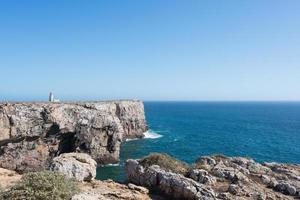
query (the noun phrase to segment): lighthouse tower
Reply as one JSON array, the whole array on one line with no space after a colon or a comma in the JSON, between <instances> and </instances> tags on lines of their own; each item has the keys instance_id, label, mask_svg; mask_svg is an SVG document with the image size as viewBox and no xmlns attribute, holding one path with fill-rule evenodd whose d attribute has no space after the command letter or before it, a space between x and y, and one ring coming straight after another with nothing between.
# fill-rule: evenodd
<instances>
[{"instance_id":1,"label":"lighthouse tower","mask_svg":"<svg viewBox=\"0 0 300 200\"><path fill-rule=\"evenodd\" d=\"M54 102L54 96L52 92L50 92L49 97L49 102Z\"/></svg>"}]
</instances>

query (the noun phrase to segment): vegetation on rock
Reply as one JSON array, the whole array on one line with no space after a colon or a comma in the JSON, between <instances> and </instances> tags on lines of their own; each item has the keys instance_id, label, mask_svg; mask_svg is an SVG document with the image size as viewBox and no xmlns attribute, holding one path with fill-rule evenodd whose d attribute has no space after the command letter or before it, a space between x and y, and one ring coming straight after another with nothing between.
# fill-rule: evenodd
<instances>
[{"instance_id":1,"label":"vegetation on rock","mask_svg":"<svg viewBox=\"0 0 300 200\"><path fill-rule=\"evenodd\" d=\"M189 166L185 163L174 158L166 154L160 153L153 153L149 155L140 160L140 164L144 166L144 167L148 167L152 165L157 165L161 167L161 168L165 170L170 171L184 175L188 172Z\"/></svg>"},{"instance_id":2,"label":"vegetation on rock","mask_svg":"<svg viewBox=\"0 0 300 200\"><path fill-rule=\"evenodd\" d=\"M44 171L40 172L36 172L25 174L22 178L20 182L11 188L2 192L1 191L0 199L3 200L9 199L18 200L66 200L71 198L78 190L76 185L74 181L66 178L65 176L57 172Z\"/></svg>"}]
</instances>

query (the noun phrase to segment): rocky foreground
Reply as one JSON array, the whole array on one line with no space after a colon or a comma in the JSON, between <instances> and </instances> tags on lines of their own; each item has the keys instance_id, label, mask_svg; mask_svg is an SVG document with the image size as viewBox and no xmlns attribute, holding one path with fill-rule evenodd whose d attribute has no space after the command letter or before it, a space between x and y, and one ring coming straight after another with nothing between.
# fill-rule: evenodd
<instances>
[{"instance_id":1,"label":"rocky foreground","mask_svg":"<svg viewBox=\"0 0 300 200\"><path fill-rule=\"evenodd\" d=\"M159 200L159 197L150 196L148 189L130 183L124 184L117 183L110 180L103 181L95 180L97 163L88 154L80 153L65 153L54 159L51 163L50 171L39 172L30 174L35 174L35 177L41 177L44 181L29 179L22 180L27 174L20 175L14 171L0 168L0 200L5 200L9 199L14 200L38 200L42 199L46 200L149 200L154 199ZM67 178L67 182L73 183L77 186L67 191L65 183L59 182L54 182L54 184L60 184L60 188L55 185L50 185L54 180L51 181L52 173L59 173ZM42 197L43 193L47 193L50 195L45 195ZM34 184L34 188L30 186ZM66 194L74 194L71 196ZM53 174L54 177L58 175Z\"/></svg>"},{"instance_id":2,"label":"rocky foreground","mask_svg":"<svg viewBox=\"0 0 300 200\"><path fill-rule=\"evenodd\" d=\"M103 181L95 180L97 163L88 154L80 153L67 153L61 155L52 161L50 169L51 171L62 174L70 180L75 180L79 190L69 192L73 194L67 198L59 198L59 200L153 200L181 199L179 200L279 200L300 199L300 165L272 163L266 163L260 164L249 158L217 156L207 156L201 157L192 165L188 165L169 156L164 154L152 154L140 160L135 160L131 159L126 161L126 173L128 177L128 182L123 184L117 183L110 180ZM34 192L35 188L20 187L13 187L18 183L22 176L15 172L0 168L0 187L3 191L1 200L8 199L28 199L27 191L32 193L30 197L31 200L39 199L34 195L42 193L39 191ZM39 183L35 183L36 187L43 188L48 192L49 188L52 188L53 192L59 192L59 188L47 185L43 186L44 182ZM42 199L47 200L55 200L50 196ZM16 194L20 194L11 198L6 198Z\"/></svg>"},{"instance_id":3,"label":"rocky foreground","mask_svg":"<svg viewBox=\"0 0 300 200\"><path fill-rule=\"evenodd\" d=\"M200 157L191 167L166 155L160 154L154 154L140 160L127 160L126 165L126 171L129 181L135 184L147 187L148 188L172 199L201 200L210 200L217 199L230 200L234 199L241 200L247 199L256 200L277 200L300 199L300 165L272 163L265 163L261 164L256 162L252 159L239 157L209 156Z\"/></svg>"},{"instance_id":4,"label":"rocky foreground","mask_svg":"<svg viewBox=\"0 0 300 200\"><path fill-rule=\"evenodd\" d=\"M127 138L141 138L147 129L144 112L143 102L136 100L122 101L84 102L70 102L52 103L48 102L34 103L0 103L0 167L20 172L37 171L47 169L52 159L63 153L80 152L89 154L99 164L117 163L119 159L120 145L123 140Z\"/></svg>"},{"instance_id":5,"label":"rocky foreground","mask_svg":"<svg viewBox=\"0 0 300 200\"><path fill-rule=\"evenodd\" d=\"M76 182L79 189L78 193L71 197L71 200L150 200L154 198L150 197L148 189L131 184L121 184L114 182L111 180L102 181L98 180L89 180L91 181L80 182ZM0 187L2 191L8 190L19 182L22 176L13 171L0 168ZM0 200L17 199L15 198L3 198L0 193ZM50 197L43 200L57 200ZM24 200L28 198L25 198L20 195L18 198ZM39 198L33 198L30 200L36 200Z\"/></svg>"}]
</instances>

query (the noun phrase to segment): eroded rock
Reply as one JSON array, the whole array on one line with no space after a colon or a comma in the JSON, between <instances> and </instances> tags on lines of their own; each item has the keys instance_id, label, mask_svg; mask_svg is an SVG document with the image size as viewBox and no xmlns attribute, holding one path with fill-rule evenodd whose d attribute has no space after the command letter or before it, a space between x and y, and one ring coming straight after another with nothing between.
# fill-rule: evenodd
<instances>
[{"instance_id":1,"label":"eroded rock","mask_svg":"<svg viewBox=\"0 0 300 200\"><path fill-rule=\"evenodd\" d=\"M56 157L55 157L51 163L50 168L51 171L55 171L60 172L64 174L69 178L73 178L77 180L78 181L89 181L93 180L96 176L96 169L97 165L96 161L91 158L92 157L87 154L83 153L66 153Z\"/></svg>"},{"instance_id":2,"label":"eroded rock","mask_svg":"<svg viewBox=\"0 0 300 200\"><path fill-rule=\"evenodd\" d=\"M198 182L204 184L214 184L216 182L216 178L209 174L206 170L200 169L194 169L189 173L189 177Z\"/></svg>"},{"instance_id":3,"label":"eroded rock","mask_svg":"<svg viewBox=\"0 0 300 200\"><path fill-rule=\"evenodd\" d=\"M46 169L53 158L63 153L78 152L87 153L100 164L104 164L115 163L119 161L120 144L125 138L142 137L147 128L142 101L128 101L81 102L59 103L4 103L0 104L0 167L23 172L34 171Z\"/></svg>"},{"instance_id":4,"label":"eroded rock","mask_svg":"<svg viewBox=\"0 0 300 200\"><path fill-rule=\"evenodd\" d=\"M198 199L215 199L215 195L213 190L208 186L199 183L189 178L183 176L183 175L170 172L167 172L156 165L153 165L145 169L137 160L127 160L126 165L126 173L129 180L130 181L136 184L144 186L158 190L164 194L171 197L179 199L185 199L189 200Z\"/></svg>"},{"instance_id":5,"label":"eroded rock","mask_svg":"<svg viewBox=\"0 0 300 200\"><path fill-rule=\"evenodd\" d=\"M298 165L271 163L260 164L249 158L233 157L226 157L222 156L217 158L205 156L197 159L197 163L190 166L191 168L188 173L184 175L175 173L166 169L162 170L159 165L154 165L144 167L141 160L127 160L126 165L126 173L129 181L158 191L175 199L220 199L229 200L233 199L246 200L292 200L300 196L300 166Z\"/></svg>"}]
</instances>

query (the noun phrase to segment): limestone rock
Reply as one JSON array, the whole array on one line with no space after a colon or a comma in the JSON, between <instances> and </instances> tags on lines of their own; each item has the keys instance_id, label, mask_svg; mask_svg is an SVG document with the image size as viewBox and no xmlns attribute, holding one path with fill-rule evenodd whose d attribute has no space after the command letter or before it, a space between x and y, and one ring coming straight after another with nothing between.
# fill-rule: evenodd
<instances>
[{"instance_id":1,"label":"limestone rock","mask_svg":"<svg viewBox=\"0 0 300 200\"><path fill-rule=\"evenodd\" d=\"M87 154L81 153L64 153L66 154L62 154L59 156L54 158L50 166L50 170L60 172L64 174L69 178L73 178L77 180L78 181L89 181L93 180L96 176L96 169L97 165L96 161L91 158L92 157Z\"/></svg>"},{"instance_id":2,"label":"limestone rock","mask_svg":"<svg viewBox=\"0 0 300 200\"><path fill-rule=\"evenodd\" d=\"M197 163L204 165L208 165L213 167L216 163L216 162L212 157L206 156L202 156L200 157L196 160L196 164Z\"/></svg>"},{"instance_id":3,"label":"limestone rock","mask_svg":"<svg viewBox=\"0 0 300 200\"><path fill-rule=\"evenodd\" d=\"M247 175L246 177L240 170L233 167L227 166L223 162L219 162L212 170L215 175L220 178L224 178L229 180L234 183L238 182L239 181L248 181Z\"/></svg>"},{"instance_id":4,"label":"limestone rock","mask_svg":"<svg viewBox=\"0 0 300 200\"><path fill-rule=\"evenodd\" d=\"M150 188L154 188L166 195L177 199L181 199L192 200L196 199L203 200L215 199L215 195L212 189L205 185L199 183L193 180L182 175L170 172L167 172L156 165L153 165L147 168L142 167L137 160L127 160L125 170L126 168L126 173L129 180L130 181L136 184L149 187Z\"/></svg>"},{"instance_id":5,"label":"limestone rock","mask_svg":"<svg viewBox=\"0 0 300 200\"><path fill-rule=\"evenodd\" d=\"M206 170L200 169L194 169L190 172L189 177L198 182L204 184L214 184L216 182L216 178L210 175Z\"/></svg>"},{"instance_id":6,"label":"limestone rock","mask_svg":"<svg viewBox=\"0 0 300 200\"><path fill-rule=\"evenodd\" d=\"M102 195L94 192L83 192L85 193L80 193L75 195L70 199L72 200L103 200L107 199Z\"/></svg>"},{"instance_id":7,"label":"limestone rock","mask_svg":"<svg viewBox=\"0 0 300 200\"><path fill-rule=\"evenodd\" d=\"M34 171L46 169L53 158L63 153L78 152L87 153L100 164L118 163L119 159L120 146L121 142L127 138L142 137L147 128L145 119L143 102L136 100L122 101L84 102L71 102L51 103L47 102L35 103L0 103L0 167L23 172Z\"/></svg>"},{"instance_id":8,"label":"limestone rock","mask_svg":"<svg viewBox=\"0 0 300 200\"><path fill-rule=\"evenodd\" d=\"M282 181L278 183L275 186L275 190L279 191L285 194L291 195L293 195L291 196L296 195L297 191L297 189L288 182L284 181Z\"/></svg>"},{"instance_id":9,"label":"limestone rock","mask_svg":"<svg viewBox=\"0 0 300 200\"><path fill-rule=\"evenodd\" d=\"M126 200L149 200L153 199L148 195L149 191L145 188L131 184L126 185L113 182L112 180L102 181L95 180L90 183L81 183L80 186L81 191L80 193L73 196L71 200L121 200L119 199Z\"/></svg>"},{"instance_id":10,"label":"limestone rock","mask_svg":"<svg viewBox=\"0 0 300 200\"><path fill-rule=\"evenodd\" d=\"M126 165L126 173L129 181L135 184L144 186L152 189L157 190L173 199L217 199L230 200L234 199L243 200L290 200L300 198L300 165L269 163L260 164L249 158L235 157L219 157L217 158L204 156L198 159L196 164L191 165L192 169L186 175L177 174L167 169L163 170L160 166L154 164L150 166L143 166L139 160L127 160Z\"/></svg>"},{"instance_id":11,"label":"limestone rock","mask_svg":"<svg viewBox=\"0 0 300 200\"><path fill-rule=\"evenodd\" d=\"M231 184L228 189L228 192L234 195L238 194L239 190L240 189L238 185L234 184Z\"/></svg>"}]
</instances>

